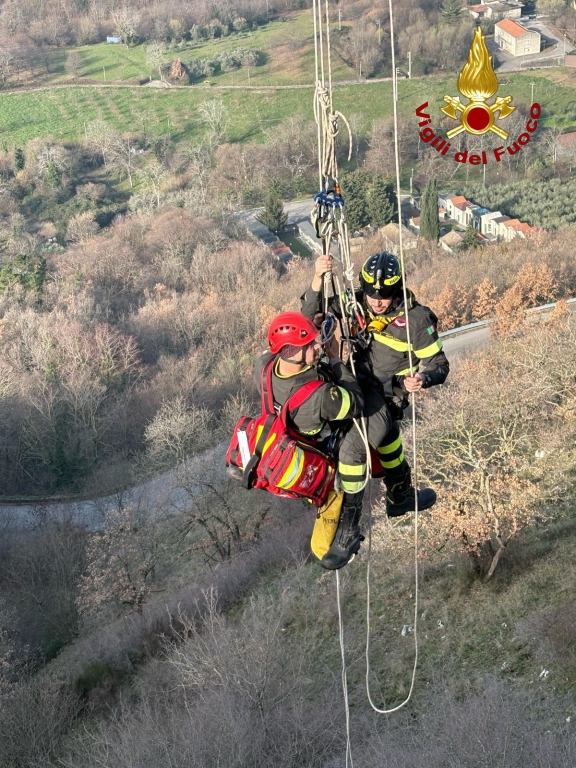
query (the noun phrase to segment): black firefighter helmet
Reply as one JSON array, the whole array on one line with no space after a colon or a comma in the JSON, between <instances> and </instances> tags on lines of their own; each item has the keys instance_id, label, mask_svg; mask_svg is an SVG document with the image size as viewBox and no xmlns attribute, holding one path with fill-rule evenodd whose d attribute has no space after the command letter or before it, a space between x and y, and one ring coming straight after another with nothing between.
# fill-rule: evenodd
<instances>
[{"instance_id":1,"label":"black firefighter helmet","mask_svg":"<svg viewBox=\"0 0 576 768\"><path fill-rule=\"evenodd\" d=\"M370 297L385 299L398 295L402 289L402 276L399 261L393 254L383 251L373 255L363 264L360 276L361 287L365 294Z\"/></svg>"}]
</instances>

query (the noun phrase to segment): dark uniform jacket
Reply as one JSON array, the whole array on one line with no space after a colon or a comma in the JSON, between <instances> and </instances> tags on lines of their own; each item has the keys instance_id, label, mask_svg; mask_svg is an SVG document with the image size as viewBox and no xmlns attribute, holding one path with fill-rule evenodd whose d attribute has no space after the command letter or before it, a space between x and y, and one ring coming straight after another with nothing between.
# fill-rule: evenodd
<instances>
[{"instance_id":1,"label":"dark uniform jacket","mask_svg":"<svg viewBox=\"0 0 576 768\"><path fill-rule=\"evenodd\" d=\"M321 380L326 382L324 386L318 388L303 405L289 413L293 425L301 434L314 437L326 436L322 429L331 422L339 422L351 419L361 415L364 401L360 385L342 361L334 361L330 364L321 364L317 366L308 366L296 374L285 376L278 374L278 360L273 369L272 380L273 398L279 410L289 397L296 393L300 388L309 382ZM265 352L257 363L254 374L254 379L259 392L261 384L261 373L264 365L270 358L270 352Z\"/></svg>"},{"instance_id":2,"label":"dark uniform jacket","mask_svg":"<svg viewBox=\"0 0 576 768\"><path fill-rule=\"evenodd\" d=\"M376 316L370 312L362 291L356 291L356 299L363 307L369 332L369 345L367 349L359 349L355 357L358 379L365 386L378 381L385 396L394 399L400 406L407 403L407 393L403 386L403 379L410 374L406 325L406 309L402 296L395 299L385 313ZM443 383L449 373L449 363L443 351L442 344L437 332L437 318L431 309L419 304L411 291L407 291L413 371L423 373L425 377L424 388ZM301 312L312 320L317 313L323 312L322 291L313 291L311 286L301 298ZM340 311L337 296L329 300L329 310L339 317Z\"/></svg>"}]
</instances>

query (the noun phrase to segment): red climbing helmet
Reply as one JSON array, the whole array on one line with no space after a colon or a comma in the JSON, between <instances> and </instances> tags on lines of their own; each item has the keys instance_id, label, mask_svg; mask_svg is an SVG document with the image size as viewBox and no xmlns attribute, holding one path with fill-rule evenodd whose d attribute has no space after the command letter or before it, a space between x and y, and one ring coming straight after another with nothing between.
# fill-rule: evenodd
<instances>
[{"instance_id":1,"label":"red climbing helmet","mask_svg":"<svg viewBox=\"0 0 576 768\"><path fill-rule=\"evenodd\" d=\"M272 322L268 331L268 343L270 351L276 355L281 349L287 345L299 348L306 346L316 340L319 334L319 330L310 320L300 313L294 312L284 312L277 316Z\"/></svg>"}]
</instances>

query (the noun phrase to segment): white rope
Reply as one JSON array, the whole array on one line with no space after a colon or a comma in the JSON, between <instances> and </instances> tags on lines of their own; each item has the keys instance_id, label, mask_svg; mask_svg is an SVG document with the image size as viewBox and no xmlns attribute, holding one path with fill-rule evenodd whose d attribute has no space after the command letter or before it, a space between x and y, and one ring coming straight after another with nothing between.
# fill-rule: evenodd
<instances>
[{"instance_id":1,"label":"white rope","mask_svg":"<svg viewBox=\"0 0 576 768\"><path fill-rule=\"evenodd\" d=\"M314 99L314 114L317 125L319 149L319 181L322 190L330 177L337 184L336 140L338 135L338 118L342 117L348 128L350 146L349 159L352 151L352 137L349 124L341 113L334 112L332 102L332 78L328 4L327 0L325 13L328 83L326 88L325 77L323 35L323 23L320 0L313 0L315 47L316 87ZM371 706L376 712L388 714L399 710L410 701L415 683L418 660L418 615L419 595L417 459L415 398L412 393L413 482L415 490L415 523L414 546L415 587L413 632L414 638L414 663L409 691L405 700L394 708L380 709L374 703L370 690L370 665L371 535L372 531L371 508L369 516L367 576L366 692ZM328 288L332 284L339 299L342 320L348 347L348 355L353 375L355 370L349 315L350 309L354 313L359 311L355 297L353 284L354 272L351 260L348 228L341 208L337 217L332 211L332 218L322 227L323 253L329 254L332 237L336 233L342 265L344 280L350 284L352 298L348 306L344 307L341 291L337 279L330 274L324 276L324 312L328 310ZM389 1L393 87L394 140L399 232L399 253L402 276L410 375L414 373L409 321L409 309L403 248L400 185L400 173L397 104L398 82L395 61L392 0ZM346 766L353 766L350 743L350 728L343 625L341 608L339 574L337 570L336 575L340 642L342 661L342 678L345 706L347 739ZM354 419L354 426L360 433L366 449L367 474L362 489L366 487L371 476L371 459L366 418Z\"/></svg>"},{"instance_id":2,"label":"white rope","mask_svg":"<svg viewBox=\"0 0 576 768\"><path fill-rule=\"evenodd\" d=\"M336 584L337 600L339 623L339 636L342 666L342 684L344 695L345 712L346 722L346 733L347 737L346 746L346 768L353 768L350 733L350 721L349 704L347 686L347 680L345 651L344 632L342 616L340 589L340 578L339 571L336 569Z\"/></svg>"},{"instance_id":3,"label":"white rope","mask_svg":"<svg viewBox=\"0 0 576 768\"><path fill-rule=\"evenodd\" d=\"M418 661L419 648L418 643L419 578L418 559L418 535L419 529L417 479L416 406L415 397L413 392L411 396L412 412L413 470L413 483L415 498L414 566L415 574L413 631L414 641L414 662L410 687L405 700L395 707L387 709L380 709L374 704L370 690L370 584L371 542L372 522L370 513L368 535L367 584L367 607L366 611L367 623L366 656L366 689L369 703L376 712L383 714L389 714L397 711L402 708L410 701L415 683ZM399 159L397 105L396 98L398 87L394 45L394 30L392 0L389 1L391 55L393 82L393 105L396 184L398 212L399 236L399 252L403 286L403 294L406 323L410 376L414 374L409 322L408 299L403 251L400 182L400 164Z\"/></svg>"}]
</instances>

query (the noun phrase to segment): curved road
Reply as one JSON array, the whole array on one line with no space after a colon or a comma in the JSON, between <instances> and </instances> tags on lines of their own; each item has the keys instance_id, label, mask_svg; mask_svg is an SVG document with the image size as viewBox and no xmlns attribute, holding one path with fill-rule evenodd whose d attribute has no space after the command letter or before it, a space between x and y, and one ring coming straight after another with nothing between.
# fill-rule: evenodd
<instances>
[{"instance_id":1,"label":"curved road","mask_svg":"<svg viewBox=\"0 0 576 768\"><path fill-rule=\"evenodd\" d=\"M160 507L175 514L189 501L190 493L180 485L178 480L179 470L173 469L144 484L110 496L94 500L51 502L38 502L34 504L0 504L0 534L3 527L18 523L18 527L23 525L32 524L47 515L54 519L68 520L94 528L99 527L107 510L116 509L120 506L133 505L147 507ZM207 484L223 479L226 444L221 442L215 448L191 458L186 464L185 469L186 476L194 478L198 484L194 491L199 494L201 483ZM444 345L448 353L453 357L485 344L490 333L486 326L472 329L459 329L444 339Z\"/></svg>"},{"instance_id":2,"label":"curved road","mask_svg":"<svg viewBox=\"0 0 576 768\"><path fill-rule=\"evenodd\" d=\"M202 487L224 479L226 443L221 443L213 448L188 460L183 469L173 469L143 484L112 495L94 500L51 502L38 502L34 504L0 504L0 535L6 527L30 524L47 515L54 519L68 520L94 528L99 528L106 511L128 505L161 508L169 513L176 514L189 502L190 495L202 494ZM453 361L473 350L479 349L489 341L489 323L482 321L441 333L445 350ZM526 311L529 317L536 315L546 316L556 304L549 304ZM191 486L188 491L179 480L179 473L185 474ZM569 309L576 312L576 298L568 300Z\"/></svg>"}]
</instances>

